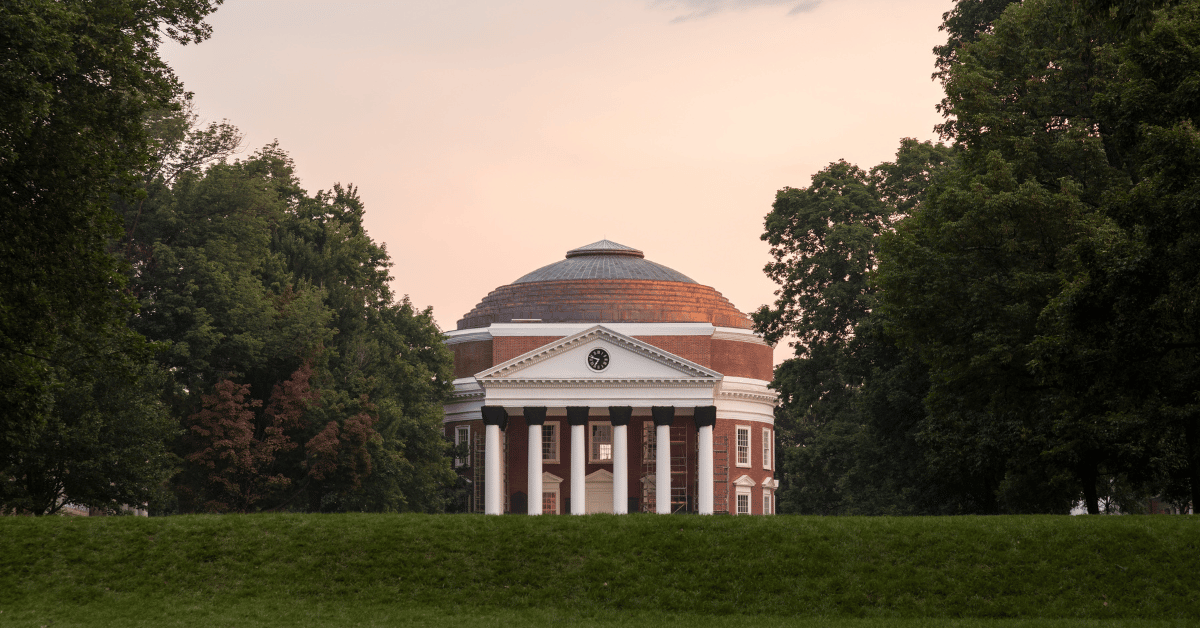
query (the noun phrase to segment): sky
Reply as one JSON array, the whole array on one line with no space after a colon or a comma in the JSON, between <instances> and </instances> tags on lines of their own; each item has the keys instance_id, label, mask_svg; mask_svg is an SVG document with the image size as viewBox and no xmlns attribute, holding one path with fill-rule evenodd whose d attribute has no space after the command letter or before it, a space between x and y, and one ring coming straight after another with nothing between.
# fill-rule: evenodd
<instances>
[{"instance_id":1,"label":"sky","mask_svg":"<svg viewBox=\"0 0 1200 628\"><path fill-rule=\"evenodd\" d=\"M214 37L199 45L164 44L162 54L186 85L202 122L228 120L245 134L242 158L276 139L295 161L297 174L309 193L340 183L355 185L366 205L365 227L374 241L384 243L393 261L393 289L421 308L431 306L440 328L447 331L490 291L563 257L567 250L605 238L640 249L652 260L715 288L746 314L773 300L776 286L762 272L770 251L760 237L777 189L808 186L812 174L841 158L866 168L893 158L901 137L935 140L941 87L931 79L934 46L945 40L937 28L953 0L341 0L227 0L210 19ZM781 343L777 362L792 352Z\"/></svg>"}]
</instances>

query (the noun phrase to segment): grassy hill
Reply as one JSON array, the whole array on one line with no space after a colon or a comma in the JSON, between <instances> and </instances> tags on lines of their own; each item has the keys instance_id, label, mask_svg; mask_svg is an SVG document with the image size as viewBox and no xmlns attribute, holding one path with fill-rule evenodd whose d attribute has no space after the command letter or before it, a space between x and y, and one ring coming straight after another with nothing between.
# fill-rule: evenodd
<instances>
[{"instance_id":1,"label":"grassy hill","mask_svg":"<svg viewBox=\"0 0 1200 628\"><path fill-rule=\"evenodd\" d=\"M1200 521L1192 517L1047 517L871 518L654 516L518 517L387 515L258 515L151 518L0 518L0 625L486 625L627 624L680 625L913 625L1194 625L1200 622Z\"/></svg>"}]
</instances>

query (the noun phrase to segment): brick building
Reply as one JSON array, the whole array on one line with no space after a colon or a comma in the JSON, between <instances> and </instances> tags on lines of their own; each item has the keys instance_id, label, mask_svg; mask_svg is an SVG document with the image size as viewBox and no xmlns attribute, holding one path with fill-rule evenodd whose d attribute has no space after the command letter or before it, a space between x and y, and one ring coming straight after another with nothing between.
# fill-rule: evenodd
<instances>
[{"instance_id":1,"label":"brick building","mask_svg":"<svg viewBox=\"0 0 1200 628\"><path fill-rule=\"evenodd\" d=\"M773 409L778 396L766 387L772 376L772 350L751 328L751 321L717 292L671 269L645 259L641 251L605 240L569 251L565 259L532 272L491 292L445 336L455 356L455 394L445 409L445 433L466 453L454 463L473 485L468 509L488 513L564 514L650 512L773 514L775 489Z\"/></svg>"}]
</instances>

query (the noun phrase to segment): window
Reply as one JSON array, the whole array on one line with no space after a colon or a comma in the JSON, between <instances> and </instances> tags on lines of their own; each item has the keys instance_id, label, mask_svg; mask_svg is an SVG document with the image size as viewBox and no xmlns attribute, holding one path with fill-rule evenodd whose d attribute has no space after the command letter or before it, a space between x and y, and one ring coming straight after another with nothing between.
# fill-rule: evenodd
<instances>
[{"instance_id":1,"label":"window","mask_svg":"<svg viewBox=\"0 0 1200 628\"><path fill-rule=\"evenodd\" d=\"M743 475L733 482L735 490L734 514L739 515L747 515L752 514L752 490L756 483L747 475Z\"/></svg>"},{"instance_id":2,"label":"window","mask_svg":"<svg viewBox=\"0 0 1200 628\"><path fill-rule=\"evenodd\" d=\"M454 462L456 467L469 466L471 457L470 446L470 426L459 426L455 428L455 436L454 441L455 445L461 449L465 443L467 452L466 458L456 458Z\"/></svg>"},{"instance_id":3,"label":"window","mask_svg":"<svg viewBox=\"0 0 1200 628\"><path fill-rule=\"evenodd\" d=\"M762 432L763 454L763 469L772 469L772 448L773 434L771 428L763 428Z\"/></svg>"},{"instance_id":4,"label":"window","mask_svg":"<svg viewBox=\"0 0 1200 628\"><path fill-rule=\"evenodd\" d=\"M613 459L613 450L612 427L610 423L606 422L593 422L589 424L590 438L589 461L593 463L611 463Z\"/></svg>"},{"instance_id":5,"label":"window","mask_svg":"<svg viewBox=\"0 0 1200 628\"><path fill-rule=\"evenodd\" d=\"M763 493L763 507L762 512L764 515L773 514L773 491L764 488Z\"/></svg>"},{"instance_id":6,"label":"window","mask_svg":"<svg viewBox=\"0 0 1200 628\"><path fill-rule=\"evenodd\" d=\"M546 422L542 428L542 459L544 463L558 464L560 462L559 455L559 422Z\"/></svg>"},{"instance_id":7,"label":"window","mask_svg":"<svg viewBox=\"0 0 1200 628\"><path fill-rule=\"evenodd\" d=\"M736 432L736 464L740 467L747 467L751 466L750 433L750 428L747 426L738 426Z\"/></svg>"},{"instance_id":8,"label":"window","mask_svg":"<svg viewBox=\"0 0 1200 628\"><path fill-rule=\"evenodd\" d=\"M542 499L542 514L562 514L561 507L561 484L563 479L548 472L543 472L542 477L543 486Z\"/></svg>"}]
</instances>

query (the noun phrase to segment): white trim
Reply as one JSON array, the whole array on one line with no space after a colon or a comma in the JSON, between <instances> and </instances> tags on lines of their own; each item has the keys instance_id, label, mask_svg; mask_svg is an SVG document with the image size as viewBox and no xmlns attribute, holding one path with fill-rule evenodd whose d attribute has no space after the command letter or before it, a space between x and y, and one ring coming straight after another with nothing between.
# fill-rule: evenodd
<instances>
[{"instance_id":1,"label":"white trim","mask_svg":"<svg viewBox=\"0 0 1200 628\"><path fill-rule=\"evenodd\" d=\"M494 323L484 330L477 328L466 330L457 330L445 333L447 337L484 332L493 337L532 336L569 336L591 328L596 323ZM709 323L606 323L605 326L619 333L630 336L697 335L710 337L717 328Z\"/></svg>"},{"instance_id":2,"label":"white trim","mask_svg":"<svg viewBox=\"0 0 1200 628\"><path fill-rule=\"evenodd\" d=\"M630 336L679 336L683 335L710 336L715 339L732 340L762 344L766 344L758 334L750 329L731 327L715 326L709 323L681 323L662 322L658 323L606 323L605 326L618 332ZM444 341L447 345L488 339L496 337L529 336L568 336L591 327L595 323L494 323L485 328L472 328L443 332Z\"/></svg>"},{"instance_id":3,"label":"white trim","mask_svg":"<svg viewBox=\"0 0 1200 628\"><path fill-rule=\"evenodd\" d=\"M747 475L742 475L736 480L731 484L740 487L744 487L748 488L756 485L755 481Z\"/></svg>"},{"instance_id":4,"label":"white trim","mask_svg":"<svg viewBox=\"0 0 1200 628\"><path fill-rule=\"evenodd\" d=\"M772 467L772 461L774 452L773 441L773 430L767 427L762 427L762 447L763 469L770 470Z\"/></svg>"},{"instance_id":5,"label":"white trim","mask_svg":"<svg viewBox=\"0 0 1200 628\"><path fill-rule=\"evenodd\" d=\"M468 342L487 341L492 339L492 334L486 330L472 329L460 330L456 332L449 332L444 334L443 343L448 346Z\"/></svg>"},{"instance_id":6,"label":"white trim","mask_svg":"<svg viewBox=\"0 0 1200 628\"><path fill-rule=\"evenodd\" d=\"M542 493L555 493L555 510L552 512L546 512L544 508L544 494L543 497L543 514L562 514L562 497L561 484L564 479L548 472L542 472Z\"/></svg>"},{"instance_id":7,"label":"white trim","mask_svg":"<svg viewBox=\"0 0 1200 628\"><path fill-rule=\"evenodd\" d=\"M589 421L587 427L587 449L588 463L593 464L613 464L615 449L615 444L613 436L613 427L610 421ZM609 458L605 459L596 456L597 449L594 446L594 426L607 426L609 429L609 440L607 444L610 446ZM598 444L604 444L602 441Z\"/></svg>"},{"instance_id":8,"label":"white trim","mask_svg":"<svg viewBox=\"0 0 1200 628\"><path fill-rule=\"evenodd\" d=\"M752 467L753 463L753 454L752 431L750 425L736 425L735 434L735 467L746 468ZM746 462L741 461L741 446L739 442L740 436L743 431L746 433Z\"/></svg>"},{"instance_id":9,"label":"white trim","mask_svg":"<svg viewBox=\"0 0 1200 628\"><path fill-rule=\"evenodd\" d=\"M732 514L737 515L753 514L752 488L756 483L747 475L743 475L733 482L735 490L734 493L734 506L732 510ZM746 509L745 513L741 511L741 498L745 497Z\"/></svg>"},{"instance_id":10,"label":"white trim","mask_svg":"<svg viewBox=\"0 0 1200 628\"><path fill-rule=\"evenodd\" d=\"M561 464L561 445L562 437L561 422L546 420L543 426L543 433L542 460L543 464ZM546 458L544 442L548 434L553 435L553 447L554 449L552 458Z\"/></svg>"},{"instance_id":11,"label":"white trim","mask_svg":"<svg viewBox=\"0 0 1200 628\"><path fill-rule=\"evenodd\" d=\"M742 342L766 346L770 346L757 334L752 330L736 328L720 327L716 327L712 335L712 340L722 340Z\"/></svg>"}]
</instances>

